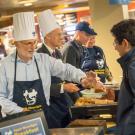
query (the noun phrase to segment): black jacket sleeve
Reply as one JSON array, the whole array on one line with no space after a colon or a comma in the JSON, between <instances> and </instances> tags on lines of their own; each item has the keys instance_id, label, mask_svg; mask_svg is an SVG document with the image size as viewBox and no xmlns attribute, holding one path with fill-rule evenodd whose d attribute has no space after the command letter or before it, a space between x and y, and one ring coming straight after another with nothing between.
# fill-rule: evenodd
<instances>
[{"instance_id":1,"label":"black jacket sleeve","mask_svg":"<svg viewBox=\"0 0 135 135\"><path fill-rule=\"evenodd\" d=\"M68 46L64 48L63 51L63 58L62 58L64 63L68 63L76 67L76 68L80 68L80 55L78 51L77 53L78 50L74 47L71 45L66 45Z\"/></svg>"}]
</instances>

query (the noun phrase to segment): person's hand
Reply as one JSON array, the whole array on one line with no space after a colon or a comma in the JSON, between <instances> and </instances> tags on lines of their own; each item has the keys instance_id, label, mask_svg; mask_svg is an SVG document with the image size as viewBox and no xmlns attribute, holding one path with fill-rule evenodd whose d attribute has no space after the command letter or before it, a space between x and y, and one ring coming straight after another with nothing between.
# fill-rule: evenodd
<instances>
[{"instance_id":1,"label":"person's hand","mask_svg":"<svg viewBox=\"0 0 135 135\"><path fill-rule=\"evenodd\" d=\"M108 89L107 87L106 92L107 99L111 100L115 100L115 93L113 89Z\"/></svg>"},{"instance_id":2,"label":"person's hand","mask_svg":"<svg viewBox=\"0 0 135 135\"><path fill-rule=\"evenodd\" d=\"M27 112L30 111L28 108L23 108L23 112Z\"/></svg>"},{"instance_id":3,"label":"person's hand","mask_svg":"<svg viewBox=\"0 0 135 135\"><path fill-rule=\"evenodd\" d=\"M98 80L97 82L97 80L93 78L92 80L86 77L87 78L83 78L81 81L81 85L85 88L94 88L96 91L96 89L101 91L106 92L106 90L103 84L103 83Z\"/></svg>"},{"instance_id":4,"label":"person's hand","mask_svg":"<svg viewBox=\"0 0 135 135\"><path fill-rule=\"evenodd\" d=\"M76 85L77 84L71 83L64 83L63 85L63 89L70 93L72 93L76 92L80 90Z\"/></svg>"},{"instance_id":5,"label":"person's hand","mask_svg":"<svg viewBox=\"0 0 135 135\"><path fill-rule=\"evenodd\" d=\"M106 92L106 89L102 82L98 81L96 81L95 84L93 82L93 87L95 90L95 92Z\"/></svg>"},{"instance_id":6,"label":"person's hand","mask_svg":"<svg viewBox=\"0 0 135 135\"><path fill-rule=\"evenodd\" d=\"M100 88L100 91L106 92L106 90L102 82L101 83L99 77L97 77L96 73L92 71L86 73L87 77L81 79L81 85L85 88L94 88L95 90L98 89L99 90Z\"/></svg>"},{"instance_id":7,"label":"person's hand","mask_svg":"<svg viewBox=\"0 0 135 135\"><path fill-rule=\"evenodd\" d=\"M112 81L113 79L113 77L111 73L107 67L105 70L106 79L109 81Z\"/></svg>"},{"instance_id":8,"label":"person's hand","mask_svg":"<svg viewBox=\"0 0 135 135\"><path fill-rule=\"evenodd\" d=\"M96 82L100 79L98 78L96 73L92 71L88 71L87 73L86 71L86 77L81 79L81 83L84 88L90 88L94 86L95 83L96 85Z\"/></svg>"},{"instance_id":9,"label":"person's hand","mask_svg":"<svg viewBox=\"0 0 135 135\"><path fill-rule=\"evenodd\" d=\"M100 80L100 79L95 72L91 71L87 72L86 73L86 74L88 78L91 83L91 87L92 87L96 90L94 91L98 90L99 92L99 89L102 93L102 91L106 92L106 90L103 84Z\"/></svg>"},{"instance_id":10,"label":"person's hand","mask_svg":"<svg viewBox=\"0 0 135 135\"><path fill-rule=\"evenodd\" d=\"M86 71L86 75L88 78L92 78L93 79L94 78L98 78L96 73L92 71L88 71L87 73Z\"/></svg>"},{"instance_id":11,"label":"person's hand","mask_svg":"<svg viewBox=\"0 0 135 135\"><path fill-rule=\"evenodd\" d=\"M85 77L81 79L81 83L82 87L87 88L91 88L92 86L92 80L87 78L88 77Z\"/></svg>"}]
</instances>

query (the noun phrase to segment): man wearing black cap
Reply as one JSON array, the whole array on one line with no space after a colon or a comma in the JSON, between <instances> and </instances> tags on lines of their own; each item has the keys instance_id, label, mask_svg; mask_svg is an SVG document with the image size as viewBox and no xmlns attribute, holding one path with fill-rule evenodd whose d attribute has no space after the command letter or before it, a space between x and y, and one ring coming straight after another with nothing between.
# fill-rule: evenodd
<instances>
[{"instance_id":1,"label":"man wearing black cap","mask_svg":"<svg viewBox=\"0 0 135 135\"><path fill-rule=\"evenodd\" d=\"M88 42L90 35L95 35L97 34L93 31L94 30L89 28L89 23L84 21L79 23L78 23L76 27L76 30L73 40L67 43L67 46L66 44L63 50L63 62L68 63L69 63L74 66L78 68L81 68L81 57L83 53L83 45L84 45Z\"/></svg>"},{"instance_id":2,"label":"man wearing black cap","mask_svg":"<svg viewBox=\"0 0 135 135\"><path fill-rule=\"evenodd\" d=\"M78 23L76 27L76 32L74 38L74 40L70 42L69 43L64 49L63 54L63 58L64 62L65 62L69 63L86 72L92 70L97 73L98 76L100 77L101 81L105 83L106 79L109 81L113 80L112 79L112 76L106 63L105 56L103 51L100 47L96 46L95 45L95 36L98 34L94 31L95 30L90 27L88 22L83 21L83 22Z\"/></svg>"},{"instance_id":3,"label":"man wearing black cap","mask_svg":"<svg viewBox=\"0 0 135 135\"><path fill-rule=\"evenodd\" d=\"M79 23L78 23L76 27L76 31L74 37L74 39L66 44L62 51L63 55L63 61L64 63L68 63L76 67L77 68L81 69L81 59L83 55L84 48L83 45L86 45L87 41L88 42L90 35L95 35L97 34L93 31L94 30L89 28L89 23L84 21ZM80 93L78 92L77 92L73 95L72 93L71 97L74 102L75 102L78 97L80 97Z\"/></svg>"}]
</instances>

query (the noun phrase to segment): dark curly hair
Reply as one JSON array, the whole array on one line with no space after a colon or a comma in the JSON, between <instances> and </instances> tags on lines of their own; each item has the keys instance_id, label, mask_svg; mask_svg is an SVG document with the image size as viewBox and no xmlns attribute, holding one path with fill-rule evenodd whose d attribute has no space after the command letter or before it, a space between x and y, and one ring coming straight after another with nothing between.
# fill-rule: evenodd
<instances>
[{"instance_id":1,"label":"dark curly hair","mask_svg":"<svg viewBox=\"0 0 135 135\"><path fill-rule=\"evenodd\" d=\"M131 46L135 46L135 20L133 19L127 19L129 20L124 20L116 24L112 27L111 32L119 43L120 43L124 40L122 39L126 39L131 45Z\"/></svg>"}]
</instances>

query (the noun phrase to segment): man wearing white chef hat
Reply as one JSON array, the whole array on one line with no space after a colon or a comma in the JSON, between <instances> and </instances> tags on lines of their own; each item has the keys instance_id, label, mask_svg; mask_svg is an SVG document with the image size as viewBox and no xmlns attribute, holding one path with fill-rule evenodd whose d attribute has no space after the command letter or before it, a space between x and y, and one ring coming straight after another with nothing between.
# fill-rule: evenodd
<instances>
[{"instance_id":1,"label":"man wearing white chef hat","mask_svg":"<svg viewBox=\"0 0 135 135\"><path fill-rule=\"evenodd\" d=\"M50 9L49 9L47 10L46 10L40 13L39 18L39 24L41 29L42 27L41 31L43 35L44 38L48 33L49 33L58 28L60 28L59 24L56 22L56 19L54 15Z\"/></svg>"},{"instance_id":2,"label":"man wearing white chef hat","mask_svg":"<svg viewBox=\"0 0 135 135\"><path fill-rule=\"evenodd\" d=\"M56 21L56 19L53 13L50 9L44 11L39 14L39 22L40 28L44 38L44 44L41 45L43 46L36 51L40 53L45 53L49 55L58 59L62 59L62 58L60 51L56 48L63 45L63 37L62 32L60 27ZM69 105L73 105L74 104L73 101L70 97L66 92L73 93L73 92L77 92L79 89L75 84L71 83L63 83L63 82L60 78L56 77L52 77L52 81L50 91L51 89L51 99L50 97L51 106L55 108L53 113L57 113L58 111L58 117L57 115L58 122L62 123L61 124L61 127L66 127L70 120L68 110L68 104L66 103L69 103ZM56 112L54 111L57 110ZM76 95L75 93L74 95ZM62 109L61 107L62 105ZM61 118L61 122L60 120ZM62 114L64 115L61 115Z\"/></svg>"},{"instance_id":3,"label":"man wearing white chef hat","mask_svg":"<svg viewBox=\"0 0 135 135\"><path fill-rule=\"evenodd\" d=\"M0 104L2 108L2 112L9 115L25 111L40 109L43 109L46 116L47 121L49 128L54 128L57 124L54 118L52 111L49 107L50 90L51 80L51 76L55 76L59 77L64 80L73 81L81 84L86 87L90 86L94 84L102 87L102 84L100 82L96 82L95 78L91 76L88 78L82 71L71 66L67 64L63 64L62 61L53 58L45 54L38 54L33 51L37 42L35 37L34 20L34 12L23 12L19 13L13 15L14 36L16 48L16 51L11 54L3 60L1 61L0 72Z\"/></svg>"}]
</instances>

